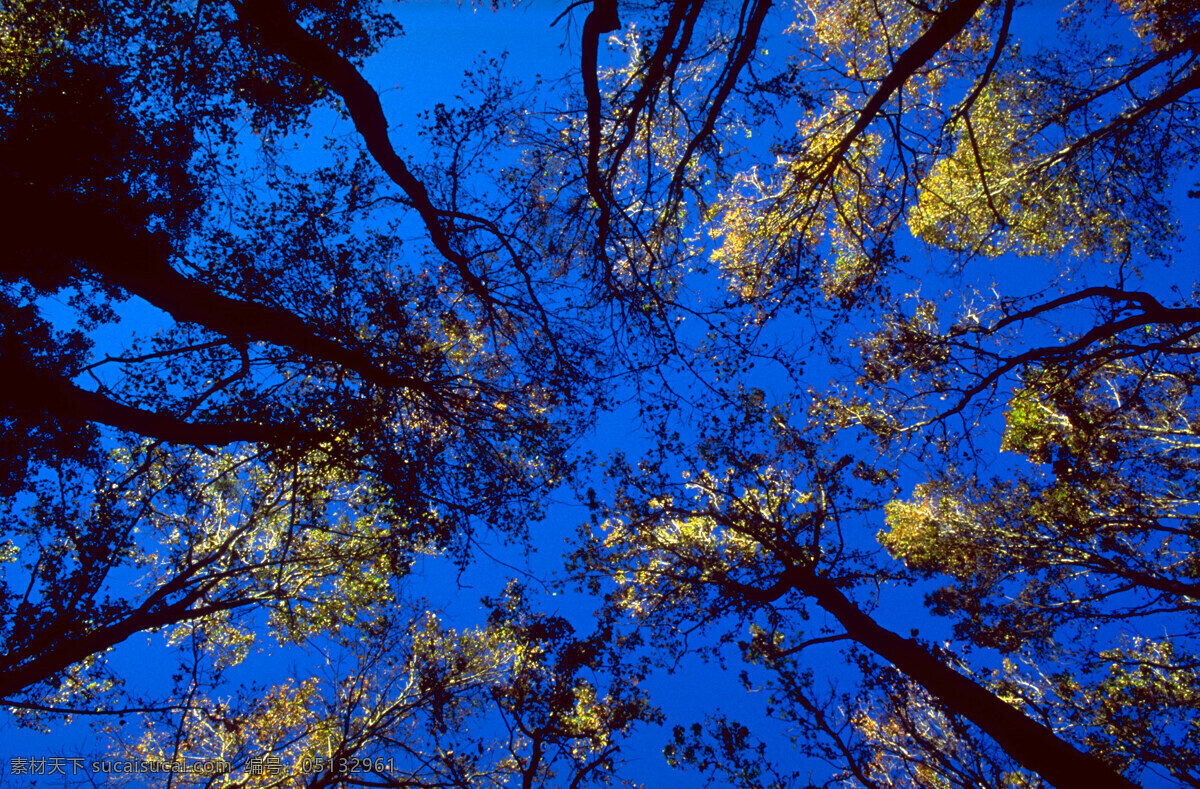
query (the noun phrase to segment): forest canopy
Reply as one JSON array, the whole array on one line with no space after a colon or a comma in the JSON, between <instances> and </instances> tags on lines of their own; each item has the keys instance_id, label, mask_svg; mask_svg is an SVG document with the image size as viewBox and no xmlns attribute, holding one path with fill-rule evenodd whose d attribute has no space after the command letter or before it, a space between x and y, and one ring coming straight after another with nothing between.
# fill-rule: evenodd
<instances>
[{"instance_id":1,"label":"forest canopy","mask_svg":"<svg viewBox=\"0 0 1200 789\"><path fill-rule=\"evenodd\" d=\"M763 787L1200 787L1200 284L1195 263L1200 132L1200 8L1184 0L1047 3L1010 0L601 0L473 8L476 14L524 16L511 50L546 64L530 75L484 52L461 74L433 58L430 106L404 101L396 52L423 44L404 28L414 5L363 0L0 1L0 371L0 705L9 724L54 734L75 719L93 722L106 758L137 760L164 786L572 787L653 785ZM695 718L660 682L675 671L727 688ZM479 565L491 568L471 616L440 610L436 597ZM437 8L451 26L473 9ZM14 757L11 775L46 774Z\"/></svg>"}]
</instances>

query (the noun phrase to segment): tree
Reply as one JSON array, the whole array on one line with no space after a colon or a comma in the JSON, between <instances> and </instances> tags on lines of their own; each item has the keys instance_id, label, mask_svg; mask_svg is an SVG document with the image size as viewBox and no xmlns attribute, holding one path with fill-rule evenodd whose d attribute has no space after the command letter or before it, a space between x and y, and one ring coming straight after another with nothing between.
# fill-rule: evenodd
<instances>
[{"instance_id":1,"label":"tree","mask_svg":"<svg viewBox=\"0 0 1200 789\"><path fill-rule=\"evenodd\" d=\"M629 611L665 639L670 632L693 632L729 617L755 628L755 639L744 648L770 663L807 646L834 640L850 640L889 662L953 714L965 718L995 739L1014 760L1057 786L1132 785L1105 763L1056 736L1052 729L1010 705L991 690L947 665L930 646L887 630L843 591L863 583L887 581L889 572L844 537L852 518L874 509L869 500L850 500L843 474L851 459L847 456L832 467L802 458L813 446L807 442L790 451L786 443L796 439L787 433L771 448L761 434L753 436L753 446L771 450L749 459L738 451L737 438L715 443L708 462L729 466L720 477L705 467L694 470L685 486L665 485L657 474L641 475L627 467L621 470L615 506L605 512L603 540L585 549L576 560L586 571L614 574L618 589L610 604ZM806 634L804 622L810 619L806 600L825 611L837 626L832 633ZM860 463L851 473L863 479L878 478L878 472Z\"/></svg>"},{"instance_id":2,"label":"tree","mask_svg":"<svg viewBox=\"0 0 1200 789\"><path fill-rule=\"evenodd\" d=\"M0 179L15 205L4 217L2 369L27 384L4 395L7 577L2 595L6 704L36 712L117 710L118 678L106 673L103 654L137 631L170 629L183 665L158 727L136 746L159 756L220 752L239 764L274 755L294 767L337 732L339 755L402 756L403 768L376 771L381 782L615 781L616 736L656 717L617 655L669 661L696 649L745 660L747 687L770 686L772 715L806 727L796 752L829 764L828 785L1126 785L1157 774L1196 784L1195 588L1197 283L1157 272L1178 257L1171 190L1195 160L1198 18L1190 4L1150 1L1067 8L1052 44L1027 44L1031 22L1014 0L831 0L791 9L760 0L573 4L562 15L579 60L559 99L519 89L490 62L469 73L460 98L429 113L422 157L401 153L363 62L398 32L398 21L367 2L247 1L185 5L10 3L1 16ZM550 491L566 480L589 488L595 522L584 530L567 572L605 602L591 638L521 602L493 602L488 624L452 632L424 610L405 615L404 579L415 556L448 553L465 567L480 528L524 545ZM757 765L752 727L718 715L676 733L669 759L742 785L800 782L801 769ZM220 694L250 638L266 633L279 643L332 650L351 666L321 682L281 685L237 707ZM652 446L612 459L606 481L573 445L605 406L632 400ZM162 312L160 331L113 352L92 340L139 300ZM325 143L317 166L303 163L316 113L340 114L354 133ZM880 599L925 594L934 618L896 615ZM825 653L844 657L829 683L815 678ZM606 673L607 696L580 672ZM336 769L313 782L351 780Z\"/></svg>"},{"instance_id":3,"label":"tree","mask_svg":"<svg viewBox=\"0 0 1200 789\"><path fill-rule=\"evenodd\" d=\"M521 543L546 494L570 467L563 450L588 413L594 346L573 308L572 282L530 261L500 211L474 217L471 193L446 189L472 162L423 183L391 147L378 98L355 70L362 57L399 30L390 16L364 4L59 5L30 2L4 8L6 63L0 113L1 180L14 205L5 215L3 370L24 385L6 390L4 479L7 580L2 590L4 703L34 726L63 714L156 714L169 725L166 745L151 730L133 752L166 766L160 755L215 754L237 769L253 758L308 757L334 746L310 783L332 785L352 777L345 761L388 750L391 780L473 785L489 776L533 786L565 773L573 786L608 780L621 734L655 714L608 658L613 679L608 694L575 675L602 667L603 643L571 640L567 623L517 607L505 625L459 638L443 632L431 613L404 624L401 584L416 556L449 553L462 565L481 526ZM275 686L240 710L223 701L228 674L265 634L284 645L327 650L358 666L325 689L315 679ZM161 631L180 649L173 690L146 700L123 692L124 678L108 669L105 654L137 633ZM437 117L438 144L458 153L515 132L514 97L498 82L480 105ZM310 173L286 163L283 149L331 96L357 124L365 152L346 139L326 140L332 158ZM135 298L161 311L161 324L120 351L95 352L90 333L116 322ZM463 733L449 729L491 706L516 727L503 739L477 734L479 757L437 745ZM426 224L431 248L403 261L395 213L410 207ZM413 717L428 719L429 743L405 742ZM64 299L76 327L64 332L48 301ZM243 160L250 129L261 145L259 162ZM233 780L220 771L193 776L204 782ZM505 253L516 271L494 266Z\"/></svg>"},{"instance_id":4,"label":"tree","mask_svg":"<svg viewBox=\"0 0 1200 789\"><path fill-rule=\"evenodd\" d=\"M459 267L379 268L402 254L382 212L397 204L363 160L337 141L334 159L311 176L264 159L270 194L237 185L238 126L247 116L269 155L272 136L297 128L328 88L267 45L299 34L304 47L345 70L396 30L394 20L363 5L317 4L294 10L316 33L304 33L284 6L110 7L22 3L6 12L6 41L21 55L5 75L3 116L4 186L14 205L6 214L4 372L24 384L6 392L5 492L15 496L7 526L26 589L4 588L7 700L45 682L51 695L65 668L90 660L134 633L235 609L280 604L303 591L284 570L307 566L316 587L360 561L354 572L398 579L415 553L454 548L465 559L473 527L503 524L520 540L525 518L539 509L541 492L562 477L571 420L550 422L549 406L560 397L587 412L582 325L541 306L530 268L514 283L497 278L482 281L472 267L495 253L474 241L480 231L456 196L445 209L423 205L435 251ZM117 354L92 355L88 333L113 322L134 296L165 313L163 330ZM153 582L129 599L109 597L120 569L151 565ZM47 297L66 297L79 328L58 332L45 314ZM404 204L427 191L392 153L383 174L400 177ZM111 463L100 437L125 444L124 462ZM365 541L330 542L348 520ZM364 129L368 152L380 156L379 128ZM345 99L352 116L360 105L357 94Z\"/></svg>"},{"instance_id":5,"label":"tree","mask_svg":"<svg viewBox=\"0 0 1200 789\"><path fill-rule=\"evenodd\" d=\"M789 719L806 721L845 768L839 779L871 785L908 781L1008 782L1009 758L1056 785L1129 785L1117 772L1159 771L1194 780L1171 746L1145 748L1149 724L1111 711L1090 716L1081 707L1131 684L1148 710L1191 714L1191 660L1175 644L1133 639L1136 618L1165 619L1169 633L1190 633L1194 428L1195 284L1183 282L1170 301L1133 286L1136 269L1170 257L1173 231L1165 193L1172 173L1194 161L1195 147L1176 132L1195 125L1195 13L1169 4L1123 4L1134 35L1099 52L1083 28L1087 11L1076 8L1062 25L1067 45L1030 57L1015 45L1014 3L946 3L935 7L871 2L822 4L796 26L801 42L779 81L747 70L748 92L795 97L798 134L778 140L773 174L747 165L715 200L696 183L695 206L708 214L728 295L719 309L678 314L714 320L687 365L709 390L689 398L678 380L657 408L669 420L690 409L701 436L682 441L679 428L661 427L662 448L639 464L614 463L614 487L596 501L599 528L576 554L576 567L597 591L605 574L616 582L610 603L659 635L715 633L730 641L741 627L758 628L743 647L748 658L776 672ZM892 663L927 710L919 728L908 701L847 715L859 739L849 739L786 661L803 649L849 639ZM914 572L925 578L947 573L956 583L930 596L934 612L961 617L954 634L973 648L1014 652L1034 667L1035 677L970 669L933 646L881 628L851 590L912 583ZM746 360L783 361L776 370L790 376L804 361L760 346L777 323L805 337L785 316L797 305L813 329L807 338L847 373L822 391L793 378L797 393L770 398L752 387ZM941 254L963 298L902 292L927 273L899 252L905 229ZM1047 260L1044 281L994 284L964 274L981 259L1005 254ZM984 469L996 450L1017 450L1051 466L1055 478L1007 466L990 482ZM643 207L678 206L672 190L647 188L637 196L646 238L661 216ZM907 463L920 463L932 477L906 503L891 488ZM986 445L1006 383L1017 381L1002 446ZM631 64L642 94L677 90L670 76L648 86L654 60ZM880 541L908 566L888 565L865 539L887 520ZM1158 735L1188 752L1194 726L1185 722ZM810 632L806 600L830 615L832 632ZM1008 753L997 762L970 726L973 721ZM752 42L762 23L746 4L743 31ZM943 733L911 742L936 713ZM661 38L670 53L677 23L668 20ZM1172 659L1157 663L1145 656L1160 648ZM847 440L871 440L878 455ZM713 157L717 171L737 157ZM707 94L719 113L722 91ZM725 724L712 730L727 746Z\"/></svg>"}]
</instances>

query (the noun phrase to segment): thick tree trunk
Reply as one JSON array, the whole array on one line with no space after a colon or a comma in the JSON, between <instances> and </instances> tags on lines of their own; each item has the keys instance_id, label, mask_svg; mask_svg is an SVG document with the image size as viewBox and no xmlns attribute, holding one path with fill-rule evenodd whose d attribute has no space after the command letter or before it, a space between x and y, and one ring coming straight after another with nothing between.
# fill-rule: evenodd
<instances>
[{"instance_id":1,"label":"thick tree trunk","mask_svg":"<svg viewBox=\"0 0 1200 789\"><path fill-rule=\"evenodd\" d=\"M201 595L200 590L193 590L179 601L157 609L149 602L119 620L76 637L61 639L40 649L38 653L23 660L24 655L6 655L0 665L0 699L7 699L48 679L93 655L100 655L137 633L198 618L223 610L249 605L252 601L233 600L198 608L190 607Z\"/></svg>"},{"instance_id":2,"label":"thick tree trunk","mask_svg":"<svg viewBox=\"0 0 1200 789\"><path fill-rule=\"evenodd\" d=\"M950 711L969 720L991 737L1016 761L1060 789L1098 789L1105 787L1136 789L1136 785L1099 759L1076 748L1058 737L1048 728L1030 718L983 687L941 662L917 641L904 638L884 628L863 612L828 580L808 572L790 577L793 587L812 598L839 621L852 639L889 662L947 706Z\"/></svg>"},{"instance_id":3,"label":"thick tree trunk","mask_svg":"<svg viewBox=\"0 0 1200 789\"><path fill-rule=\"evenodd\" d=\"M9 413L28 414L45 413L64 420L89 422L106 425L147 437L184 445L205 446L223 446L239 442L261 442L281 444L295 440L296 434L305 426L260 424L244 421L210 422L200 421L190 422L168 412L139 409L116 401L100 393L79 388L64 376L40 371L25 361L12 358L0 358L0 375L4 380L21 382L6 393Z\"/></svg>"}]
</instances>

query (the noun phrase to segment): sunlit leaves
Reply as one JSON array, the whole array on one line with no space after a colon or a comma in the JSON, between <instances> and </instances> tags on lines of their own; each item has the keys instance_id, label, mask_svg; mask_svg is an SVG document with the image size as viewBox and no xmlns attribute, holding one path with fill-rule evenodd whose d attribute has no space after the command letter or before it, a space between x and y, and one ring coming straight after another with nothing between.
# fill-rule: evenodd
<instances>
[{"instance_id":1,"label":"sunlit leaves","mask_svg":"<svg viewBox=\"0 0 1200 789\"><path fill-rule=\"evenodd\" d=\"M1071 161L1050 157L1039 159L1045 144L1030 119L1044 99L1036 87L1025 83L1026 75L993 79L947 131L956 141L952 152L936 161L918 187L918 199L906 219L913 234L937 246L971 254L994 256L1009 252L1024 255L1054 255L1066 250L1077 256L1119 247L1129 241L1120 217L1111 213L1105 203L1096 199L1095 184L1083 181Z\"/></svg>"},{"instance_id":2,"label":"sunlit leaves","mask_svg":"<svg viewBox=\"0 0 1200 789\"><path fill-rule=\"evenodd\" d=\"M961 631L983 643L1010 649L1046 637L1052 627L1075 627L1094 618L1154 616L1162 606L1182 612L1194 610L1195 573L1193 525L1197 516L1193 474L1197 448L1192 431L1196 407L1194 366L1187 356L1146 369L1146 356L1093 364L1071 371L1055 368L1030 370L1009 401L1002 449L1021 453L1033 467L1014 479L980 482L951 474L917 487L908 501L890 503L881 543L915 570L950 574L957 583L933 596L940 610L964 614Z\"/></svg>"},{"instance_id":3,"label":"sunlit leaves","mask_svg":"<svg viewBox=\"0 0 1200 789\"><path fill-rule=\"evenodd\" d=\"M637 678L613 660L620 647L605 642L604 634L577 640L565 620L532 612L515 587L502 599L490 602L494 613L485 627L455 631L428 611L406 623L388 614L365 626L365 640L355 645L347 664L323 669L312 679L275 686L254 697L225 701L199 700L179 724L182 735L152 726L131 749L141 757L189 762L204 759L224 759L245 786L272 786L291 779L338 781L363 778L369 772L378 780L418 786L553 785L556 778L578 786L611 784L618 741L640 722L655 720L658 714L634 686Z\"/></svg>"},{"instance_id":4,"label":"sunlit leaves","mask_svg":"<svg viewBox=\"0 0 1200 789\"><path fill-rule=\"evenodd\" d=\"M753 304L777 290L788 290L786 280L794 280L814 260L827 255L830 261L820 269L820 287L827 298L853 300L858 290L873 284L881 252L873 235L878 220L876 162L882 140L869 134L854 141L847 152L837 153L845 133L849 130L853 113L845 105L831 108L797 130L807 144L802 155L780 164L778 173L768 176L754 170L742 176L716 206L712 234L722 241L713 256L738 297Z\"/></svg>"}]
</instances>

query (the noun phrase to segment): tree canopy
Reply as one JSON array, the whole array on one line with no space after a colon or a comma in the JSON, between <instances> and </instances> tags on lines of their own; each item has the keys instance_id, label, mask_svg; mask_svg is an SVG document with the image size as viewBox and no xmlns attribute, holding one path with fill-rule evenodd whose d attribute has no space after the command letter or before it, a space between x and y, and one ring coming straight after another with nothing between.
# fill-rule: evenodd
<instances>
[{"instance_id":1,"label":"tree canopy","mask_svg":"<svg viewBox=\"0 0 1200 789\"><path fill-rule=\"evenodd\" d=\"M1200 282L1188 254L1198 231L1193 186L1200 147L1200 10L1181 0L1048 4L995 0L694 0L566 2L547 16L497 5L478 13L529 15L529 40L565 73L514 76L496 56L437 78L444 100L423 108L396 103L377 79L404 38L406 7L361 0L0 3L0 227L8 249L0 266L0 491L0 701L17 724L50 731L72 716L95 720L113 756L142 760L169 786L641 786L651 768L622 756L647 737L691 786L988 787L1200 785ZM684 721L653 681L703 657L737 678L746 696ZM482 563L515 577L488 590L471 622L441 612L417 565L454 575ZM139 684L121 654L170 664L170 682ZM615 420L625 436L608 455L591 449Z\"/></svg>"}]
</instances>

